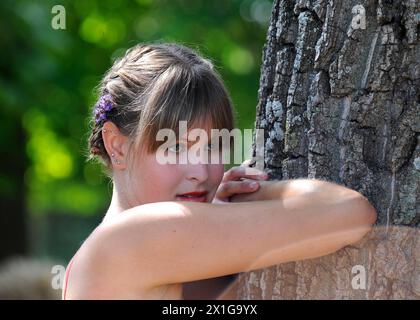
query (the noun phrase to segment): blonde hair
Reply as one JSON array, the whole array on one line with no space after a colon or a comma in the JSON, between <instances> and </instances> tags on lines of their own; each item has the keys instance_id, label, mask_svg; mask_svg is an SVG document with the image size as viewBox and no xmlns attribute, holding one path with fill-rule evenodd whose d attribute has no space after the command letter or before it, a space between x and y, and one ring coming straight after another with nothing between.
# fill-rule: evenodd
<instances>
[{"instance_id":1,"label":"blonde hair","mask_svg":"<svg viewBox=\"0 0 420 320\"><path fill-rule=\"evenodd\" d=\"M99 97L106 93L111 95L114 107L107 115L107 119L112 122L120 129L121 133L129 137L130 147L128 156L132 155L134 150L144 150L150 153L156 151L162 142L156 141L156 135L159 130L165 128L178 132L179 121L186 120L188 124L204 123L210 120L212 128L233 130L235 123L235 114L232 102L228 92L223 83L221 77L210 60L201 56L192 49L178 43L165 43L161 44L139 44L127 50L125 56L116 60L113 65L106 73L99 86ZM105 149L102 133L103 122L96 123L93 116L91 120L91 133L88 141L89 149L88 161L97 157L104 166L106 173L110 177L112 167L110 157Z\"/></svg>"}]
</instances>

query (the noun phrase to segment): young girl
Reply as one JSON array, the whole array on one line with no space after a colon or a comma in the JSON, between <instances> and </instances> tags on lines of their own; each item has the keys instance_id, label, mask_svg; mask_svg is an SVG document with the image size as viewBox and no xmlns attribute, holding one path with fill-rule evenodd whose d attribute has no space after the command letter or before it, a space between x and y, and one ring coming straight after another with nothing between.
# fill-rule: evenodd
<instances>
[{"instance_id":1,"label":"young girl","mask_svg":"<svg viewBox=\"0 0 420 320\"><path fill-rule=\"evenodd\" d=\"M224 276L267 267L286 262L323 256L360 240L368 231L376 219L376 211L360 193L333 183L312 179L268 181L266 173L243 166L236 166L224 173L224 163L178 163L160 164L157 159L157 150L163 142L156 139L158 130L165 128L178 132L180 121L187 121L188 129L202 128L211 136L211 129L234 129L234 113L230 97L212 63L189 48L178 44L140 44L128 50L123 58L115 62L102 81L99 100L94 109L94 123L89 142L91 157L98 157L105 166L106 173L113 182L112 200L103 221L84 242L67 267L63 295L63 299L181 299L187 283L196 285L195 292L200 292L200 285ZM178 136L167 152L177 156L202 141L188 140L188 135ZM214 144L211 140L210 151Z\"/></svg>"}]
</instances>

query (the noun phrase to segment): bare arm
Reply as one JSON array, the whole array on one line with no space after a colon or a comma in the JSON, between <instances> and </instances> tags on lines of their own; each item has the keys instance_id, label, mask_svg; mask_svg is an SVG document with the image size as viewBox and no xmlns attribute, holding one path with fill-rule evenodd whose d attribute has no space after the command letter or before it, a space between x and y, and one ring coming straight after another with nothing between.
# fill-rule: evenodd
<instances>
[{"instance_id":1,"label":"bare arm","mask_svg":"<svg viewBox=\"0 0 420 320\"><path fill-rule=\"evenodd\" d=\"M308 184L306 179L299 179L291 181L293 180L280 181L276 180L270 181L266 181L258 180L259 186L257 191L245 193L238 193L231 197L231 202L258 201L279 199L303 194L304 192L314 191L314 186L317 181L312 184ZM236 285L236 279L233 283L231 279L236 278L238 274L237 274L183 283L183 293L184 299L218 299L227 300L235 299ZM242 181L255 181L243 177Z\"/></svg>"},{"instance_id":2,"label":"bare arm","mask_svg":"<svg viewBox=\"0 0 420 320\"><path fill-rule=\"evenodd\" d=\"M294 196L271 200L234 203L221 205L185 202L162 202L144 205L130 209L98 228L90 240L92 250L98 249L96 254L108 267L109 277L113 276L116 270L132 275L131 281L149 283L151 287L169 283L180 283L215 277L258 269L286 262L318 257L331 253L362 238L370 229L371 225L376 219L376 212L366 199L355 191L327 182L307 180L303 187L309 189ZM283 182L283 192L287 192L287 183Z\"/></svg>"},{"instance_id":3,"label":"bare arm","mask_svg":"<svg viewBox=\"0 0 420 320\"><path fill-rule=\"evenodd\" d=\"M260 186L258 190L254 192L237 194L231 197L231 202L262 201L267 200L284 199L296 196L302 196L309 193L317 193L321 196L328 196L329 191L337 196L344 195L352 192L356 195L362 196L360 193L332 182L328 182L316 179L309 179L299 178L301 179L280 180L262 181L258 181ZM250 179L241 179L244 181L248 180L251 181Z\"/></svg>"}]
</instances>

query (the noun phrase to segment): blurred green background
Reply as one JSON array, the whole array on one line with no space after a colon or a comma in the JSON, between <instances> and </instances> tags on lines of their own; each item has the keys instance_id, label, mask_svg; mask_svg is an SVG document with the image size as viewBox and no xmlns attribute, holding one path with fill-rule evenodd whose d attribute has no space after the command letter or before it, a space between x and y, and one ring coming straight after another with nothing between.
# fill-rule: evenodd
<instances>
[{"instance_id":1,"label":"blurred green background","mask_svg":"<svg viewBox=\"0 0 420 320\"><path fill-rule=\"evenodd\" d=\"M97 164L87 163L85 158L88 134L88 118L96 98L94 88L115 58L123 55L126 49L140 42L176 42L192 47L213 61L231 94L238 114L238 128L253 128L263 47L271 14L272 2L267 0L222 0L216 1L188 0L100 0L44 1L2 0L0 6L0 43L1 47L0 72L0 130L1 134L0 213L0 261L15 255L23 255L41 258L51 258L67 263L85 238L102 219L111 199L111 188ZM51 22L55 15L51 9L57 4L65 6L66 28L62 30L53 30Z\"/></svg>"}]
</instances>

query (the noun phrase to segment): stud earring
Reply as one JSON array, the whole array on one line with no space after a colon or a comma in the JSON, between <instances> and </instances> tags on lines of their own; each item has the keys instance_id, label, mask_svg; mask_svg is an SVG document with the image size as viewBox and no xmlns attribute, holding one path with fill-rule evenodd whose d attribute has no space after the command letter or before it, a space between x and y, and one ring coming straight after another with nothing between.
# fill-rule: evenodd
<instances>
[{"instance_id":1,"label":"stud earring","mask_svg":"<svg viewBox=\"0 0 420 320\"><path fill-rule=\"evenodd\" d=\"M116 163L118 164L122 164L121 163L118 159L114 159ZM114 152L113 154L112 152L111 157L113 157L114 158L115 156Z\"/></svg>"}]
</instances>

